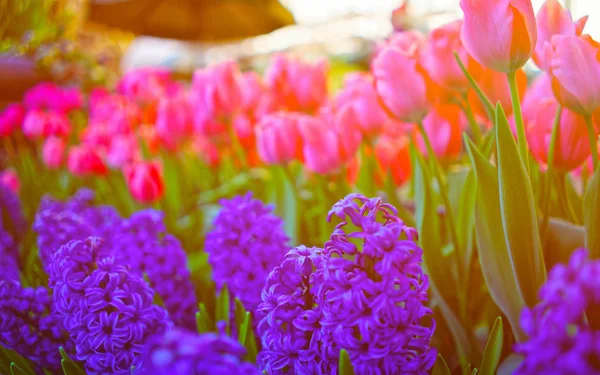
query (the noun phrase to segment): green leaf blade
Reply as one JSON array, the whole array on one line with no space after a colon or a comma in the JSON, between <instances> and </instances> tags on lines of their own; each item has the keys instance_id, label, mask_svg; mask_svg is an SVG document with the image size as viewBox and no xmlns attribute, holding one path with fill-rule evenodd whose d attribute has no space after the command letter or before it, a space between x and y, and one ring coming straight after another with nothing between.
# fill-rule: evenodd
<instances>
[{"instance_id":1,"label":"green leaf blade","mask_svg":"<svg viewBox=\"0 0 600 375\"><path fill-rule=\"evenodd\" d=\"M597 168L590 181L584 195L583 203L584 211L585 241L585 245L588 250L591 259L600 259L600 193L600 168Z\"/></svg>"},{"instance_id":2,"label":"green leaf blade","mask_svg":"<svg viewBox=\"0 0 600 375\"><path fill-rule=\"evenodd\" d=\"M495 322L487 342L479 372L483 375L495 375L499 364L503 345L503 325L502 318L498 317Z\"/></svg>"},{"instance_id":3,"label":"green leaf blade","mask_svg":"<svg viewBox=\"0 0 600 375\"><path fill-rule=\"evenodd\" d=\"M355 375L355 373L349 357L348 352L344 349L343 348L340 352L338 370L338 374L341 375Z\"/></svg>"}]
</instances>

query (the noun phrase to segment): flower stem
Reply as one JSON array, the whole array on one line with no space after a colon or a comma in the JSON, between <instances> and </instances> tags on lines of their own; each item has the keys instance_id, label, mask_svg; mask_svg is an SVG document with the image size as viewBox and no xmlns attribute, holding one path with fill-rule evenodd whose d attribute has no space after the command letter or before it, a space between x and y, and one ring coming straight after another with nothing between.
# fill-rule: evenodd
<instances>
[{"instance_id":1,"label":"flower stem","mask_svg":"<svg viewBox=\"0 0 600 375\"><path fill-rule=\"evenodd\" d=\"M530 171L528 149L527 142L524 125L516 77L516 72L512 72L507 74L509 84L510 88L511 99L513 107L513 112L515 120L517 131L519 149L521 156L521 158L529 175Z\"/></svg>"},{"instance_id":2,"label":"flower stem","mask_svg":"<svg viewBox=\"0 0 600 375\"><path fill-rule=\"evenodd\" d=\"M233 124L227 122L227 129L230 140L231 140L234 151L237 155L237 157L241 164L243 169L248 169L248 164L244 152L237 136L234 130Z\"/></svg>"},{"instance_id":3,"label":"flower stem","mask_svg":"<svg viewBox=\"0 0 600 375\"><path fill-rule=\"evenodd\" d=\"M463 112L464 111L469 123L472 134L473 135L475 144L478 146L482 138L482 134L481 129L475 118L470 104L467 98L467 96L465 93L464 98Z\"/></svg>"},{"instance_id":4,"label":"flower stem","mask_svg":"<svg viewBox=\"0 0 600 375\"><path fill-rule=\"evenodd\" d=\"M296 181L290 168L289 164L285 163L282 168L285 176L288 180L290 184L293 191L293 193L298 203L300 204L302 200L301 194L299 189L296 183Z\"/></svg>"},{"instance_id":5,"label":"flower stem","mask_svg":"<svg viewBox=\"0 0 600 375\"><path fill-rule=\"evenodd\" d=\"M590 145L594 172L597 168L598 164L598 137L595 131L594 126L591 115L586 115L585 118L586 124Z\"/></svg>"},{"instance_id":6,"label":"flower stem","mask_svg":"<svg viewBox=\"0 0 600 375\"><path fill-rule=\"evenodd\" d=\"M438 182L440 194L444 204L450 230L451 238L455 251L458 256L457 263L458 276L463 276L462 250L460 248L460 244L456 230L455 221L451 204L448 194L447 189L441 168L434 151L430 140L422 122L418 122L417 125L427 148L428 157L432 164L435 177Z\"/></svg>"},{"instance_id":7,"label":"flower stem","mask_svg":"<svg viewBox=\"0 0 600 375\"><path fill-rule=\"evenodd\" d=\"M556 144L559 133L559 128L562 111L562 106L559 105L557 109L553 125L548 155L548 167L545 180L545 186L543 190L542 210L543 212L542 234L542 238L545 238L549 221L551 201L551 196L552 186L551 181L554 171L554 160Z\"/></svg>"},{"instance_id":8,"label":"flower stem","mask_svg":"<svg viewBox=\"0 0 600 375\"><path fill-rule=\"evenodd\" d=\"M454 54L456 60L464 74L467 78L471 86L475 91L484 106L489 119L493 122L495 121L494 114L495 113L493 104L492 103L479 86L475 80L470 74L463 63L458 54L455 51Z\"/></svg>"}]
</instances>

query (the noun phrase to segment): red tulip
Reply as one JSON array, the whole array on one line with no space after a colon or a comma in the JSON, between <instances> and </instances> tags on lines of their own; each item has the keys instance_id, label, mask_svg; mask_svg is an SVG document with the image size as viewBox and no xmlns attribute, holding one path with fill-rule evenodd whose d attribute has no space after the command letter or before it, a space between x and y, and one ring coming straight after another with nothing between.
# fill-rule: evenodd
<instances>
[{"instance_id":1,"label":"red tulip","mask_svg":"<svg viewBox=\"0 0 600 375\"><path fill-rule=\"evenodd\" d=\"M159 161L154 161L150 162L139 162L129 166L124 169L124 174L130 191L133 197L140 202L147 203L155 201L159 199L163 196L165 187L163 182L162 167Z\"/></svg>"},{"instance_id":2,"label":"red tulip","mask_svg":"<svg viewBox=\"0 0 600 375\"><path fill-rule=\"evenodd\" d=\"M327 85L328 65L324 59L314 64L290 58L283 55L276 55L265 73L265 80L268 87L279 108L286 109L292 111L315 112L327 99L328 90Z\"/></svg>"},{"instance_id":3,"label":"red tulip","mask_svg":"<svg viewBox=\"0 0 600 375\"><path fill-rule=\"evenodd\" d=\"M395 137L383 136L378 141L375 148L375 153L377 160L383 171L390 172L395 185L399 186L405 183L410 178L411 172L411 168L410 151L409 146L410 142L408 137L401 135L403 136Z\"/></svg>"},{"instance_id":4,"label":"red tulip","mask_svg":"<svg viewBox=\"0 0 600 375\"><path fill-rule=\"evenodd\" d=\"M466 90L470 87L468 80L455 59L454 52L458 53L461 60L466 66L472 76L478 77L481 69L480 65L469 55L462 44L460 37L460 32L463 22L462 20L457 20L452 22L431 31L428 43L423 54L423 63L432 79L440 85L444 87L462 91Z\"/></svg>"},{"instance_id":5,"label":"red tulip","mask_svg":"<svg viewBox=\"0 0 600 375\"><path fill-rule=\"evenodd\" d=\"M440 159L446 159L455 157L460 153L462 145L462 140L461 135L465 120L460 108L456 106L443 105L435 108L427 115L423 121L423 125L432 144L433 149L436 155ZM416 128L414 129L417 144L421 152L426 155L427 151L424 141Z\"/></svg>"},{"instance_id":6,"label":"red tulip","mask_svg":"<svg viewBox=\"0 0 600 375\"><path fill-rule=\"evenodd\" d=\"M461 34L463 44L468 53L481 65L499 72L510 73L524 66L533 54L537 40L537 32L536 21L531 0L461 0L460 4L465 16Z\"/></svg>"},{"instance_id":7,"label":"red tulip","mask_svg":"<svg viewBox=\"0 0 600 375\"><path fill-rule=\"evenodd\" d=\"M73 147L69 151L67 164L70 172L75 176L98 175L103 175L107 173L107 169L100 156L94 148L86 144L81 144L81 145Z\"/></svg>"},{"instance_id":8,"label":"red tulip","mask_svg":"<svg viewBox=\"0 0 600 375\"><path fill-rule=\"evenodd\" d=\"M554 167L558 170L566 172L573 170L582 164L590 155L590 147L585 120L583 116L563 108L558 130L558 135L554 153ZM533 155L540 164L547 164L549 148L554 120L558 104L554 97L547 97L538 101L534 119L531 120L527 129L527 137L530 149Z\"/></svg>"},{"instance_id":9,"label":"red tulip","mask_svg":"<svg viewBox=\"0 0 600 375\"><path fill-rule=\"evenodd\" d=\"M14 103L7 106L0 114L0 137L9 135L18 128L20 128L23 122L25 114L25 110L21 104Z\"/></svg>"},{"instance_id":10,"label":"red tulip","mask_svg":"<svg viewBox=\"0 0 600 375\"><path fill-rule=\"evenodd\" d=\"M257 125L256 129L257 149L260 156L263 161L268 164L283 164L298 158L301 154L301 141L297 123L298 114L286 112L280 112L264 116Z\"/></svg>"},{"instance_id":11,"label":"red tulip","mask_svg":"<svg viewBox=\"0 0 600 375\"><path fill-rule=\"evenodd\" d=\"M17 174L15 170L11 168L3 170L0 174L0 184L5 186L12 190L13 192L17 193L20 189L20 181Z\"/></svg>"},{"instance_id":12,"label":"red tulip","mask_svg":"<svg viewBox=\"0 0 600 375\"><path fill-rule=\"evenodd\" d=\"M542 7L538 12L537 17L537 29L538 37L533 59L539 68L545 70L548 68L548 62L545 55L545 44L551 41L552 36L557 35L581 35L584 27L587 21L587 16L582 18L574 24L570 11L566 9L556 0L546 0Z\"/></svg>"},{"instance_id":13,"label":"red tulip","mask_svg":"<svg viewBox=\"0 0 600 375\"><path fill-rule=\"evenodd\" d=\"M546 55L550 58L548 71L552 79L552 86L556 97L562 105L576 112L587 115L593 114L600 106L600 62L598 58L600 51L600 44L588 36L555 35L551 40L551 44L546 44Z\"/></svg>"},{"instance_id":14,"label":"red tulip","mask_svg":"<svg viewBox=\"0 0 600 375\"><path fill-rule=\"evenodd\" d=\"M48 168L53 169L59 168L62 164L66 145L63 139L56 137L50 137L44 143L42 152L43 160L45 164Z\"/></svg>"},{"instance_id":15,"label":"red tulip","mask_svg":"<svg viewBox=\"0 0 600 375\"><path fill-rule=\"evenodd\" d=\"M430 80L425 70L420 64L420 46L419 39L414 37L414 33L403 32L395 36L394 40L386 45L375 58L372 65L372 70L376 84L376 89L383 103L395 118L408 122L419 122L426 115L429 109L428 91L431 87Z\"/></svg>"}]
</instances>

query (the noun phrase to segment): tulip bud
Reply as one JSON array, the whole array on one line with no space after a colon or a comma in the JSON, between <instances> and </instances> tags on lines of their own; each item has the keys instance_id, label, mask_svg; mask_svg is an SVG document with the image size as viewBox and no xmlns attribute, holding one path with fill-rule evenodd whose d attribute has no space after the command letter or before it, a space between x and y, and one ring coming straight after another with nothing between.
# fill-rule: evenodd
<instances>
[{"instance_id":1,"label":"tulip bud","mask_svg":"<svg viewBox=\"0 0 600 375\"><path fill-rule=\"evenodd\" d=\"M279 108L291 111L299 111L313 113L327 100L327 77L329 68L327 63L323 60L313 64L290 58L283 55L276 55L265 73L265 81L273 97L276 101Z\"/></svg>"},{"instance_id":2,"label":"tulip bud","mask_svg":"<svg viewBox=\"0 0 600 375\"><path fill-rule=\"evenodd\" d=\"M546 54L550 59L548 72L552 78L552 85L555 96L562 105L573 111L586 115L592 115L600 106L600 62L597 57L600 53L600 44L587 35L581 36L554 35L550 43L546 43Z\"/></svg>"},{"instance_id":3,"label":"tulip bud","mask_svg":"<svg viewBox=\"0 0 600 375\"><path fill-rule=\"evenodd\" d=\"M20 189L20 181L17 174L15 170L11 168L3 170L0 174L0 184L4 185L17 194Z\"/></svg>"},{"instance_id":4,"label":"tulip bud","mask_svg":"<svg viewBox=\"0 0 600 375\"><path fill-rule=\"evenodd\" d=\"M192 134L193 130L193 116L191 107L185 96L180 95L173 97L165 97L160 99L157 110L156 127L156 131L158 136L164 145L170 150L174 150Z\"/></svg>"},{"instance_id":5,"label":"tulip bud","mask_svg":"<svg viewBox=\"0 0 600 375\"><path fill-rule=\"evenodd\" d=\"M567 109L563 108L559 123L558 133L554 153L554 166L558 171L568 172L580 166L590 155L590 147L585 120L583 116ZM527 137L530 149L533 155L540 164L547 164L553 125L558 105L557 100L553 97L547 97L537 102L537 110L534 117L529 123L527 130Z\"/></svg>"},{"instance_id":6,"label":"tulip bud","mask_svg":"<svg viewBox=\"0 0 600 375\"><path fill-rule=\"evenodd\" d=\"M300 157L301 153L301 141L297 123L297 114L285 112L276 113L264 116L257 125L256 129L257 149L260 156L263 161L268 164L283 164Z\"/></svg>"},{"instance_id":7,"label":"tulip bud","mask_svg":"<svg viewBox=\"0 0 600 375\"><path fill-rule=\"evenodd\" d=\"M135 199L141 202L147 203L155 201L159 199L163 196L165 187L164 186L162 171L162 167L159 161L153 161L151 162L139 162L129 166L124 169L124 174L130 191Z\"/></svg>"},{"instance_id":8,"label":"tulip bud","mask_svg":"<svg viewBox=\"0 0 600 375\"><path fill-rule=\"evenodd\" d=\"M462 145L462 140L461 135L465 120L460 108L456 106L444 105L437 107L428 114L423 121L424 128L432 144L432 147L438 159L446 159L455 157L460 153ZM416 128L414 129L417 144L421 152L426 155L427 151L424 141Z\"/></svg>"},{"instance_id":9,"label":"tulip bud","mask_svg":"<svg viewBox=\"0 0 600 375\"><path fill-rule=\"evenodd\" d=\"M460 4L465 16L461 32L461 38L466 51L481 65L499 72L510 73L524 66L531 57L536 46L537 38L537 32L536 21L531 0L461 0Z\"/></svg>"},{"instance_id":10,"label":"tulip bud","mask_svg":"<svg viewBox=\"0 0 600 375\"><path fill-rule=\"evenodd\" d=\"M429 109L428 91L431 87L430 79L425 70L419 63L421 45L418 39L413 36L414 33L403 32L394 37L393 41L384 47L374 59L372 67L372 71L375 78L377 92L383 103L395 118L408 122L419 122L427 113ZM403 87L411 89L400 89Z\"/></svg>"},{"instance_id":11,"label":"tulip bud","mask_svg":"<svg viewBox=\"0 0 600 375\"><path fill-rule=\"evenodd\" d=\"M405 183L410 178L411 172L411 165L409 143L409 137L403 136L394 137L384 136L379 139L375 148L375 153L377 160L383 171L390 172L395 185L399 186Z\"/></svg>"},{"instance_id":12,"label":"tulip bud","mask_svg":"<svg viewBox=\"0 0 600 375\"><path fill-rule=\"evenodd\" d=\"M50 169L56 169L60 167L63 161L63 157L65 150L66 146L64 141L60 138L56 137L50 137L44 143L42 152L43 160L46 166Z\"/></svg>"},{"instance_id":13,"label":"tulip bud","mask_svg":"<svg viewBox=\"0 0 600 375\"><path fill-rule=\"evenodd\" d=\"M9 135L15 130L21 126L23 122L25 114L25 110L21 104L14 103L7 106L0 114L0 137Z\"/></svg>"},{"instance_id":14,"label":"tulip bud","mask_svg":"<svg viewBox=\"0 0 600 375\"><path fill-rule=\"evenodd\" d=\"M67 165L70 172L75 176L98 175L103 175L107 173L107 169L99 155L94 148L86 144L81 144L81 145L73 147L69 151Z\"/></svg>"},{"instance_id":15,"label":"tulip bud","mask_svg":"<svg viewBox=\"0 0 600 375\"><path fill-rule=\"evenodd\" d=\"M570 11L566 9L556 0L546 0L537 15L537 29L538 37L534 54L533 55L533 60L540 69L545 70L548 68L548 62L545 55L545 44L551 41L552 36L557 35L581 35L584 27L587 21L587 17L583 17L574 24Z\"/></svg>"}]
</instances>

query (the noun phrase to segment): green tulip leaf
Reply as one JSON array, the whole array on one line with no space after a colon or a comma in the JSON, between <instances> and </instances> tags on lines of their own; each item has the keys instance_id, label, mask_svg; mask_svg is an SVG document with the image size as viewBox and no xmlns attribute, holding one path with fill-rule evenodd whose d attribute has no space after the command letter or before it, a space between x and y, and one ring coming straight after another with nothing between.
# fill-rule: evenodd
<instances>
[{"instance_id":1,"label":"green tulip leaf","mask_svg":"<svg viewBox=\"0 0 600 375\"><path fill-rule=\"evenodd\" d=\"M465 136L465 143L477 181L475 230L480 263L483 275L491 297L508 319L517 341L522 341L525 337L520 328L520 317L521 311L525 305L524 299L515 274L511 255L508 250L505 240L505 236L502 221L499 197L498 177L496 169L479 151L471 140Z\"/></svg>"},{"instance_id":2,"label":"green tulip leaf","mask_svg":"<svg viewBox=\"0 0 600 375\"><path fill-rule=\"evenodd\" d=\"M538 221L532 187L526 168L522 160L516 143L501 105L499 103L496 110L496 139L497 145L499 200L506 245L511 255L512 264L517 276L518 284L522 290L525 301L529 306L533 306L537 301L538 291L546 279L546 272L538 227Z\"/></svg>"},{"instance_id":3,"label":"green tulip leaf","mask_svg":"<svg viewBox=\"0 0 600 375\"><path fill-rule=\"evenodd\" d=\"M230 295L226 283L221 290L217 298L216 305L216 312L215 316L216 322L225 322L226 326L226 331L229 336L231 331L230 322Z\"/></svg>"},{"instance_id":4,"label":"green tulip leaf","mask_svg":"<svg viewBox=\"0 0 600 375\"><path fill-rule=\"evenodd\" d=\"M586 232L585 237L585 245L588 250L591 259L600 259L600 174L600 168L597 168L590 181L583 198L584 220L584 224Z\"/></svg>"},{"instance_id":5,"label":"green tulip leaf","mask_svg":"<svg viewBox=\"0 0 600 375\"><path fill-rule=\"evenodd\" d=\"M201 333L210 332L214 330L214 324L211 319L206 307L204 303L199 303L199 311L196 312L196 321L198 332Z\"/></svg>"},{"instance_id":6,"label":"green tulip leaf","mask_svg":"<svg viewBox=\"0 0 600 375\"><path fill-rule=\"evenodd\" d=\"M7 358L11 363L9 366L12 370L12 365L13 363L20 368L19 369L23 371L27 374L36 374L32 366L29 361L14 351L6 348L0 345L0 349L2 352L3 356Z\"/></svg>"},{"instance_id":7,"label":"green tulip leaf","mask_svg":"<svg viewBox=\"0 0 600 375\"><path fill-rule=\"evenodd\" d=\"M487 342L479 372L483 375L495 375L497 370L502 352L503 342L503 327L502 318L498 317L495 322Z\"/></svg>"}]
</instances>

